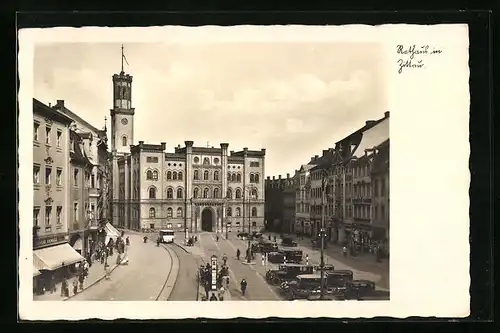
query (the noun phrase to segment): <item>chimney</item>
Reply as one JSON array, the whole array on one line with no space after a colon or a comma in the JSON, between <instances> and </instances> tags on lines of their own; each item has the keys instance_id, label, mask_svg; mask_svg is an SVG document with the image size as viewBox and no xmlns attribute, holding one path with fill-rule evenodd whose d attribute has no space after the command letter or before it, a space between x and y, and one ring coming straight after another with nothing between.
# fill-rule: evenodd
<instances>
[{"instance_id":1,"label":"chimney","mask_svg":"<svg viewBox=\"0 0 500 333\"><path fill-rule=\"evenodd\" d=\"M279 178L280 181L282 177L281 175L278 176Z\"/></svg>"},{"instance_id":2,"label":"chimney","mask_svg":"<svg viewBox=\"0 0 500 333\"><path fill-rule=\"evenodd\" d=\"M272 179L275 180L275 176L273 176Z\"/></svg>"},{"instance_id":3,"label":"chimney","mask_svg":"<svg viewBox=\"0 0 500 333\"><path fill-rule=\"evenodd\" d=\"M367 120L365 126L367 126L371 125L377 121L371 120Z\"/></svg>"},{"instance_id":4,"label":"chimney","mask_svg":"<svg viewBox=\"0 0 500 333\"><path fill-rule=\"evenodd\" d=\"M267 176L267 180L270 180L270 176Z\"/></svg>"},{"instance_id":5,"label":"chimney","mask_svg":"<svg viewBox=\"0 0 500 333\"><path fill-rule=\"evenodd\" d=\"M162 151L163 150L165 150L166 146L166 142L161 142Z\"/></svg>"},{"instance_id":6,"label":"chimney","mask_svg":"<svg viewBox=\"0 0 500 333\"><path fill-rule=\"evenodd\" d=\"M385 113L384 111L384 116L385 118L389 118L390 114L390 111L386 111Z\"/></svg>"},{"instance_id":7,"label":"chimney","mask_svg":"<svg viewBox=\"0 0 500 333\"><path fill-rule=\"evenodd\" d=\"M64 107L64 100L57 100L56 102L56 106L60 107Z\"/></svg>"},{"instance_id":8,"label":"chimney","mask_svg":"<svg viewBox=\"0 0 500 333\"><path fill-rule=\"evenodd\" d=\"M317 159L318 161L319 155L315 155L314 158L315 162Z\"/></svg>"},{"instance_id":9,"label":"chimney","mask_svg":"<svg viewBox=\"0 0 500 333\"><path fill-rule=\"evenodd\" d=\"M51 107L51 103L49 101L48 106Z\"/></svg>"},{"instance_id":10,"label":"chimney","mask_svg":"<svg viewBox=\"0 0 500 333\"><path fill-rule=\"evenodd\" d=\"M322 154L323 157L327 155L328 154L328 150L324 150L323 149Z\"/></svg>"},{"instance_id":11,"label":"chimney","mask_svg":"<svg viewBox=\"0 0 500 333\"><path fill-rule=\"evenodd\" d=\"M181 147L181 145L179 143L177 147L179 150Z\"/></svg>"},{"instance_id":12,"label":"chimney","mask_svg":"<svg viewBox=\"0 0 500 333\"><path fill-rule=\"evenodd\" d=\"M287 179L291 178L290 177L290 173L287 173Z\"/></svg>"}]
</instances>

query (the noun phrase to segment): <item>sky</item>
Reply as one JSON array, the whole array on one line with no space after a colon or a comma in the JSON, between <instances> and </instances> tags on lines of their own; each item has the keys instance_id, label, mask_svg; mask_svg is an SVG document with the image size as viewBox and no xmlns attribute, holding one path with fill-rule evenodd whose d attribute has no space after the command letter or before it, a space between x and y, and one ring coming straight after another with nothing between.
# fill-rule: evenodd
<instances>
[{"instance_id":1,"label":"sky","mask_svg":"<svg viewBox=\"0 0 500 333\"><path fill-rule=\"evenodd\" d=\"M378 44L352 43L180 43L176 44L138 43L123 44L127 61L124 65L125 72L133 76L132 91L132 105L135 109L134 145L140 140L149 143L167 142L167 152L173 152L174 147L188 140L194 141L196 146L218 146L222 142L229 142L229 150L239 151L244 147L254 150L266 149L266 176L291 175L314 156L331 147L338 141L363 125L366 120L381 118L387 109L386 82L381 64L384 49ZM77 43L37 44L34 61L34 97L46 104L55 104L57 99L65 100L65 106L98 128L102 128L107 117L109 135L112 100L112 75L121 71L121 44Z\"/></svg>"}]
</instances>

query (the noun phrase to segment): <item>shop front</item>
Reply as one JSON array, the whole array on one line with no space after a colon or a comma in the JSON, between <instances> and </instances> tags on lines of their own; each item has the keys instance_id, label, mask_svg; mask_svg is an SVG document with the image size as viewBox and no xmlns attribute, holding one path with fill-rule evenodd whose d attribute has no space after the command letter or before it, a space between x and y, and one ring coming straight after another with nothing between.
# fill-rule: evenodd
<instances>
[{"instance_id":1,"label":"shop front","mask_svg":"<svg viewBox=\"0 0 500 333\"><path fill-rule=\"evenodd\" d=\"M60 235L58 236L46 237L36 239L34 243L33 260L34 271L33 273L35 293L39 294L44 292L53 290L55 284L61 281L63 277L68 277L74 270L75 263L81 262L84 258L74 249L67 243L68 239L68 235Z\"/></svg>"}]
</instances>

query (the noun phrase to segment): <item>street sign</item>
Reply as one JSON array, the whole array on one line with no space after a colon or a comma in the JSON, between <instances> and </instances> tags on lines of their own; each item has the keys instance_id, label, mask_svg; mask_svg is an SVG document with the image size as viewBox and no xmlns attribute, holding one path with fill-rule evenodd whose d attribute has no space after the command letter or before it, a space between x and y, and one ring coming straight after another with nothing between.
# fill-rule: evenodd
<instances>
[{"instance_id":1,"label":"street sign","mask_svg":"<svg viewBox=\"0 0 500 333\"><path fill-rule=\"evenodd\" d=\"M217 289L217 256L213 255L212 254L211 261L211 271L212 291L216 291Z\"/></svg>"}]
</instances>

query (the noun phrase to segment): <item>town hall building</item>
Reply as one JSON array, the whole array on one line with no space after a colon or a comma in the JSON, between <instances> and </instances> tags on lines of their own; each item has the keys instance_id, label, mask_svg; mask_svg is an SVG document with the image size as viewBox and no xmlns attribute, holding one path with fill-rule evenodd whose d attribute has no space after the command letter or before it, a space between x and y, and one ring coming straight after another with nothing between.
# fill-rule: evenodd
<instances>
[{"instance_id":1,"label":"town hall building","mask_svg":"<svg viewBox=\"0 0 500 333\"><path fill-rule=\"evenodd\" d=\"M111 114L112 218L114 226L144 231L171 229L193 233L204 231L215 232L225 232L227 227L232 232L248 232L261 230L264 226L264 213L265 193L264 189L265 161L265 149L253 150L229 151L229 143L220 143L219 147L198 147L191 141L185 141L183 146L174 147L173 152L168 152L166 143L152 144L134 140L134 120L135 110L132 106L132 77L122 70L119 74L113 75L113 107Z\"/></svg>"}]
</instances>

